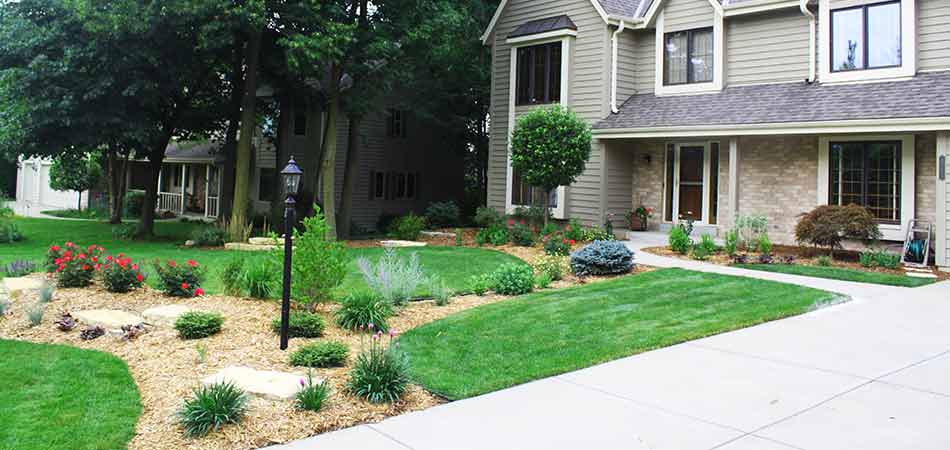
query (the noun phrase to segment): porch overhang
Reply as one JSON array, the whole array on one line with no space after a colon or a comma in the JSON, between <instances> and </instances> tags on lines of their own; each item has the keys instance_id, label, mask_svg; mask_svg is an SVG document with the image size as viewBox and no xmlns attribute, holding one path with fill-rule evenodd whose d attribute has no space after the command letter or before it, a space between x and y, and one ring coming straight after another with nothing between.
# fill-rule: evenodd
<instances>
[{"instance_id":1,"label":"porch overhang","mask_svg":"<svg viewBox=\"0 0 950 450\"><path fill-rule=\"evenodd\" d=\"M609 129L596 129L592 131L593 137L600 140L624 139L706 137L747 136L836 134L867 133L921 132L950 130L950 116L944 117L932 117L885 119L846 120L812 122L795 122L740 124L725 124L623 128Z\"/></svg>"}]
</instances>

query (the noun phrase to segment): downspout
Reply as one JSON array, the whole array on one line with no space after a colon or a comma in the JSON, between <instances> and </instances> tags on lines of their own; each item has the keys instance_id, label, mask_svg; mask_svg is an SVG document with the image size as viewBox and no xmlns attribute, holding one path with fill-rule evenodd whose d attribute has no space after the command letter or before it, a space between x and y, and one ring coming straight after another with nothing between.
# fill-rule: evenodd
<instances>
[{"instance_id":1,"label":"downspout","mask_svg":"<svg viewBox=\"0 0 950 450\"><path fill-rule=\"evenodd\" d=\"M618 72L618 36L625 28L625 20L620 20L618 28L612 35L612 56L611 79L611 100L610 104L612 113L617 114L619 111L617 104L617 98L618 84L617 80Z\"/></svg>"},{"instance_id":2,"label":"downspout","mask_svg":"<svg viewBox=\"0 0 950 450\"><path fill-rule=\"evenodd\" d=\"M815 42L816 38L816 16L808 8L808 0L800 0L800 10L809 19L809 40L808 44L809 48L809 72L805 81L808 85L814 83L816 79L816 46Z\"/></svg>"}]
</instances>

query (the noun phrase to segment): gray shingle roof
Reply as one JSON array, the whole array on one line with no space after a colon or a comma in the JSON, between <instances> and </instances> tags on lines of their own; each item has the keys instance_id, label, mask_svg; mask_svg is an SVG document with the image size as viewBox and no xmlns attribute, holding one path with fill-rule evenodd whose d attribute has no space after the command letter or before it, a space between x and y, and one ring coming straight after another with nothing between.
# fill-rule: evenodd
<instances>
[{"instance_id":1,"label":"gray shingle roof","mask_svg":"<svg viewBox=\"0 0 950 450\"><path fill-rule=\"evenodd\" d=\"M640 17L648 8L652 2L657 0L598 0L608 15L616 15L630 17ZM643 4L641 10L641 3Z\"/></svg>"},{"instance_id":2,"label":"gray shingle roof","mask_svg":"<svg viewBox=\"0 0 950 450\"><path fill-rule=\"evenodd\" d=\"M870 119L950 117L950 72L936 72L919 75L909 80L843 85L828 85L793 83L732 87L710 94L659 97L652 94L633 95L624 103L617 114L613 114L593 125L594 129L606 129L714 125L737 125Z\"/></svg>"},{"instance_id":3,"label":"gray shingle roof","mask_svg":"<svg viewBox=\"0 0 950 450\"><path fill-rule=\"evenodd\" d=\"M167 147L165 153L165 158L172 158L177 160L200 161L212 161L221 156L220 143L209 141L182 141L178 142L171 142Z\"/></svg>"},{"instance_id":4,"label":"gray shingle roof","mask_svg":"<svg viewBox=\"0 0 950 450\"><path fill-rule=\"evenodd\" d=\"M519 26L507 36L510 38L535 34L564 29L577 30L577 27L571 19L565 15L558 16L534 20L525 23Z\"/></svg>"}]
</instances>

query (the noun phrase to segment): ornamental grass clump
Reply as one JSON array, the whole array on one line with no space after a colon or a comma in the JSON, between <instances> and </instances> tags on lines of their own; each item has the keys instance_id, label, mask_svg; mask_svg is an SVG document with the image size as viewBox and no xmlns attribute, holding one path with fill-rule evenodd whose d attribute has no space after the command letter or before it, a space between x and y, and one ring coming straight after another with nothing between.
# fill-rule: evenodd
<instances>
[{"instance_id":1,"label":"ornamental grass clump","mask_svg":"<svg viewBox=\"0 0 950 450\"><path fill-rule=\"evenodd\" d=\"M120 293L128 292L142 287L146 278L145 274L141 271L138 265L132 262L130 258L124 256L121 252L118 256L114 257L110 255L105 257L104 262L99 267L101 279L104 286L109 292Z\"/></svg>"},{"instance_id":2,"label":"ornamental grass clump","mask_svg":"<svg viewBox=\"0 0 950 450\"><path fill-rule=\"evenodd\" d=\"M341 302L341 306L335 313L336 322L342 328L354 331L363 330L374 327L378 330L388 331L388 320L394 313L392 304L375 293L362 291L356 291L346 296Z\"/></svg>"},{"instance_id":3,"label":"ornamental grass clump","mask_svg":"<svg viewBox=\"0 0 950 450\"><path fill-rule=\"evenodd\" d=\"M272 260L256 260L243 267L239 275L240 285L243 290L252 298L262 299L273 298L280 287L280 283L281 271L275 267Z\"/></svg>"},{"instance_id":4,"label":"ornamental grass clump","mask_svg":"<svg viewBox=\"0 0 950 450\"><path fill-rule=\"evenodd\" d=\"M327 342L316 342L305 345L292 353L290 357L290 361L293 366L298 366L316 368L341 367L345 364L348 356L349 350L347 346L341 342L329 341Z\"/></svg>"},{"instance_id":5,"label":"ornamental grass clump","mask_svg":"<svg viewBox=\"0 0 950 450\"><path fill-rule=\"evenodd\" d=\"M197 339L211 336L221 331L224 319L220 314L207 312L191 311L183 314L176 320L174 327L178 332L180 338L185 339Z\"/></svg>"},{"instance_id":6,"label":"ornamental grass clump","mask_svg":"<svg viewBox=\"0 0 950 450\"><path fill-rule=\"evenodd\" d=\"M159 289L169 296L190 298L204 296L204 290L200 286L204 278L205 270L195 260L189 260L184 264L178 264L175 260L170 260L163 264L158 259L152 264L161 281Z\"/></svg>"},{"instance_id":7,"label":"ornamental grass clump","mask_svg":"<svg viewBox=\"0 0 950 450\"><path fill-rule=\"evenodd\" d=\"M414 251L408 259L400 258L395 250L391 248L386 248L375 265L363 256L357 260L358 267L368 287L383 299L396 306L403 305L412 297L419 286L426 282L426 278L420 265L418 255Z\"/></svg>"},{"instance_id":8,"label":"ornamental grass clump","mask_svg":"<svg viewBox=\"0 0 950 450\"><path fill-rule=\"evenodd\" d=\"M294 311L289 314L288 329L288 336L291 338L314 338L322 336L325 328L325 321L319 314L302 311ZM271 327L273 332L279 333L281 329L281 320L279 318L272 320Z\"/></svg>"},{"instance_id":9,"label":"ornamental grass clump","mask_svg":"<svg viewBox=\"0 0 950 450\"><path fill-rule=\"evenodd\" d=\"M398 347L398 342L394 340L394 333L390 330L389 337L389 346L384 345L382 332L375 333L370 340L370 346L358 355L346 386L349 392L371 403L392 403L398 401L405 392L409 383L408 371L409 367L408 358Z\"/></svg>"},{"instance_id":10,"label":"ornamental grass clump","mask_svg":"<svg viewBox=\"0 0 950 450\"><path fill-rule=\"evenodd\" d=\"M66 242L62 247L55 245L50 246L47 253L47 272L56 277L58 287L85 287L90 285L95 277L96 271L99 266L101 256L104 251L102 246L91 245L83 249L70 242Z\"/></svg>"},{"instance_id":11,"label":"ornamental grass clump","mask_svg":"<svg viewBox=\"0 0 950 450\"><path fill-rule=\"evenodd\" d=\"M621 242L615 241L596 241L572 253L570 265L576 276L605 275L628 273L634 266L634 253Z\"/></svg>"},{"instance_id":12,"label":"ornamental grass clump","mask_svg":"<svg viewBox=\"0 0 950 450\"><path fill-rule=\"evenodd\" d=\"M330 387L327 381L316 383L312 377L312 373L308 372L307 380L300 379L301 388L295 396L295 403L296 407L302 410L310 411L314 412L318 411L322 408L330 394Z\"/></svg>"},{"instance_id":13,"label":"ornamental grass clump","mask_svg":"<svg viewBox=\"0 0 950 450\"><path fill-rule=\"evenodd\" d=\"M224 288L225 294L233 296L237 296L241 295L243 290L241 285L242 277L241 277L244 267L245 258L241 257L234 257L227 262L221 270L219 277Z\"/></svg>"},{"instance_id":14,"label":"ornamental grass clump","mask_svg":"<svg viewBox=\"0 0 950 450\"><path fill-rule=\"evenodd\" d=\"M196 388L193 392L193 397L186 400L177 413L178 420L186 435L192 437L206 436L209 432L219 430L222 426L240 422L244 417L247 407L248 399L244 391L233 384L226 382L222 382Z\"/></svg>"}]
</instances>

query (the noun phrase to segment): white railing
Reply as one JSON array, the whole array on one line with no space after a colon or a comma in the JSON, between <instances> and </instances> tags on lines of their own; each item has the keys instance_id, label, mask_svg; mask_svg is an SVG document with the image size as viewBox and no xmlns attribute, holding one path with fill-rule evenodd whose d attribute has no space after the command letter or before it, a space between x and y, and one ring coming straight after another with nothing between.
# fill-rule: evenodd
<instances>
[{"instance_id":1,"label":"white railing","mask_svg":"<svg viewBox=\"0 0 950 450\"><path fill-rule=\"evenodd\" d=\"M159 192L157 206L157 210L165 210L175 212L179 214L181 213L182 199L182 193Z\"/></svg>"},{"instance_id":2,"label":"white railing","mask_svg":"<svg viewBox=\"0 0 950 450\"><path fill-rule=\"evenodd\" d=\"M218 216L219 202L219 197L208 196L206 199L206 217L216 218Z\"/></svg>"}]
</instances>

